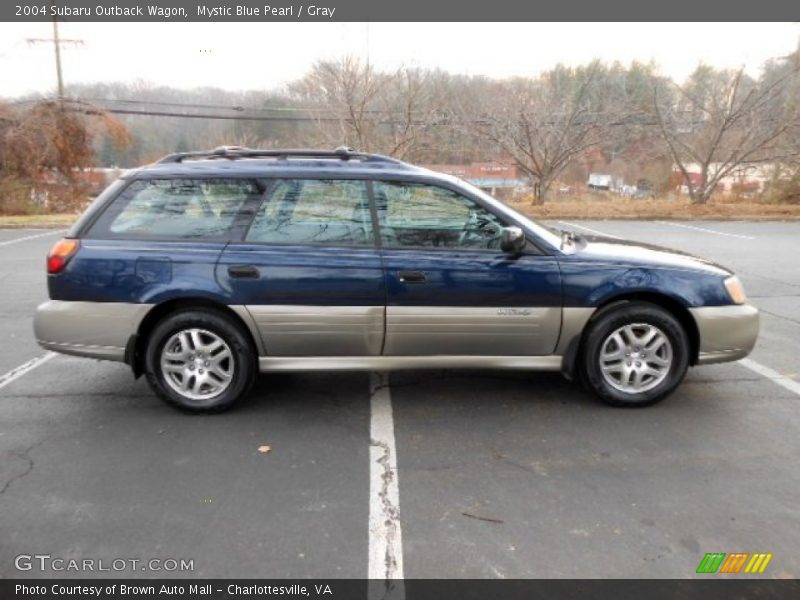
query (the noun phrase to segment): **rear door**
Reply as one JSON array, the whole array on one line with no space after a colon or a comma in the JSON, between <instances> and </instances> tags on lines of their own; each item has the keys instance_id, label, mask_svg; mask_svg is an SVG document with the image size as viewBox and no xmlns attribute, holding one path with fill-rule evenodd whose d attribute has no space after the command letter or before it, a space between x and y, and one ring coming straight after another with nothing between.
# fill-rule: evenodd
<instances>
[{"instance_id":1,"label":"rear door","mask_svg":"<svg viewBox=\"0 0 800 600\"><path fill-rule=\"evenodd\" d=\"M373 185L387 284L386 336L384 355L464 355L517 356L548 355L554 352L561 326L561 282L556 259L537 251L532 245L523 255L513 256L499 250L501 229L509 224L473 199L450 189L421 183L375 181Z\"/></svg>"},{"instance_id":2,"label":"rear door","mask_svg":"<svg viewBox=\"0 0 800 600\"><path fill-rule=\"evenodd\" d=\"M231 243L224 251L217 267L217 279L232 293L236 303L245 305L254 318L269 356L367 356L380 354L384 331L385 285L380 256L377 252L366 182L357 180L295 178L272 180L249 228L241 242Z\"/></svg>"},{"instance_id":3,"label":"rear door","mask_svg":"<svg viewBox=\"0 0 800 600\"><path fill-rule=\"evenodd\" d=\"M235 178L156 178L134 180L126 186L82 236L81 247L67 271L48 280L52 298L61 300L153 304L178 297L206 297L218 300L225 298L215 280L215 266L223 249L230 239L241 237L242 211L247 204L258 200L262 191L255 180Z\"/></svg>"}]
</instances>

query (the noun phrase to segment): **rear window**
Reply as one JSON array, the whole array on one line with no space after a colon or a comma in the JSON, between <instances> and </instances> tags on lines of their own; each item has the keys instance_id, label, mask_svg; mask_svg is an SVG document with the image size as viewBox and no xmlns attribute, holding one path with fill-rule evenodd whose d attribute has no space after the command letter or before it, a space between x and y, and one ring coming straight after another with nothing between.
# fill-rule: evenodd
<instances>
[{"instance_id":1,"label":"rear window","mask_svg":"<svg viewBox=\"0 0 800 600\"><path fill-rule=\"evenodd\" d=\"M172 179L168 180L139 180L132 183L109 207L91 230L91 237L169 239L225 239L248 200L258 198L260 194L257 184L252 180L232 179Z\"/></svg>"}]
</instances>

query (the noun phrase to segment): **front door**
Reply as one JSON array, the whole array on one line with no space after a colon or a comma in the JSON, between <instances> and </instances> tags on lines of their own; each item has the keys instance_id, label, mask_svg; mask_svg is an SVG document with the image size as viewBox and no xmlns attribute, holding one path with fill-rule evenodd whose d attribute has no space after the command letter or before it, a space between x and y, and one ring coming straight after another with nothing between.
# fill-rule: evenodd
<instances>
[{"instance_id":1,"label":"front door","mask_svg":"<svg viewBox=\"0 0 800 600\"><path fill-rule=\"evenodd\" d=\"M237 302L245 305L256 322L268 355L275 356L367 356L380 354L383 341L385 286L380 258L375 246L366 183L362 181L319 179L279 179L272 182L243 241L230 244L223 253L217 268L218 277L222 284L230 288Z\"/></svg>"},{"instance_id":2,"label":"front door","mask_svg":"<svg viewBox=\"0 0 800 600\"><path fill-rule=\"evenodd\" d=\"M373 185L386 275L387 294L385 355L462 355L517 356L548 355L554 351L561 327L561 280L556 260L531 248L523 255L513 256L499 250L501 229L508 224L474 200L449 189L420 183L375 181Z\"/></svg>"}]
</instances>

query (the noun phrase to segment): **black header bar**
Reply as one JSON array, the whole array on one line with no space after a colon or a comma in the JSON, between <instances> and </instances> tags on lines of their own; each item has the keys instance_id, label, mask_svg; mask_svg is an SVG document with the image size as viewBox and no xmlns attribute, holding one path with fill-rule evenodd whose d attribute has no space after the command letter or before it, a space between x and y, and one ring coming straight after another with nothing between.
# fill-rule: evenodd
<instances>
[{"instance_id":1,"label":"black header bar","mask_svg":"<svg viewBox=\"0 0 800 600\"><path fill-rule=\"evenodd\" d=\"M234 2L223 0L154 0L150 1L122 0L13 0L0 3L0 21L22 22L58 20L81 22L286 22L294 21L339 22L415 22L594 21L684 21L800 21L800 3L784 0L761 0L756 3L733 0L722 2L711 0L602 0L537 0L310 0L238 0Z\"/></svg>"}]
</instances>

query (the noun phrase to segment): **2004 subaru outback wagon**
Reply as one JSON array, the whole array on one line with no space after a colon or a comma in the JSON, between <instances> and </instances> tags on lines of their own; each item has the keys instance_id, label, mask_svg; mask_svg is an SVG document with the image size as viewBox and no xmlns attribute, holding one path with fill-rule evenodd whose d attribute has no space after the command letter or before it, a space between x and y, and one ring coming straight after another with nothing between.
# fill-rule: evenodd
<instances>
[{"instance_id":1,"label":"2004 subaru outback wagon","mask_svg":"<svg viewBox=\"0 0 800 600\"><path fill-rule=\"evenodd\" d=\"M736 360L750 353L758 333L758 311L747 303L740 282L731 272L708 261L650 246L554 231L532 221L465 182L386 157L350 151L264 151L227 147L207 152L172 154L155 164L132 171L110 186L52 249L47 259L49 300L37 308L35 334L43 348L74 355L127 362L136 376L144 373L155 392L168 403L189 411L220 411L246 395L259 371L431 368L485 368L551 370L578 377L605 402L618 406L644 406L667 396L679 385L690 365Z\"/></svg>"}]
</instances>

